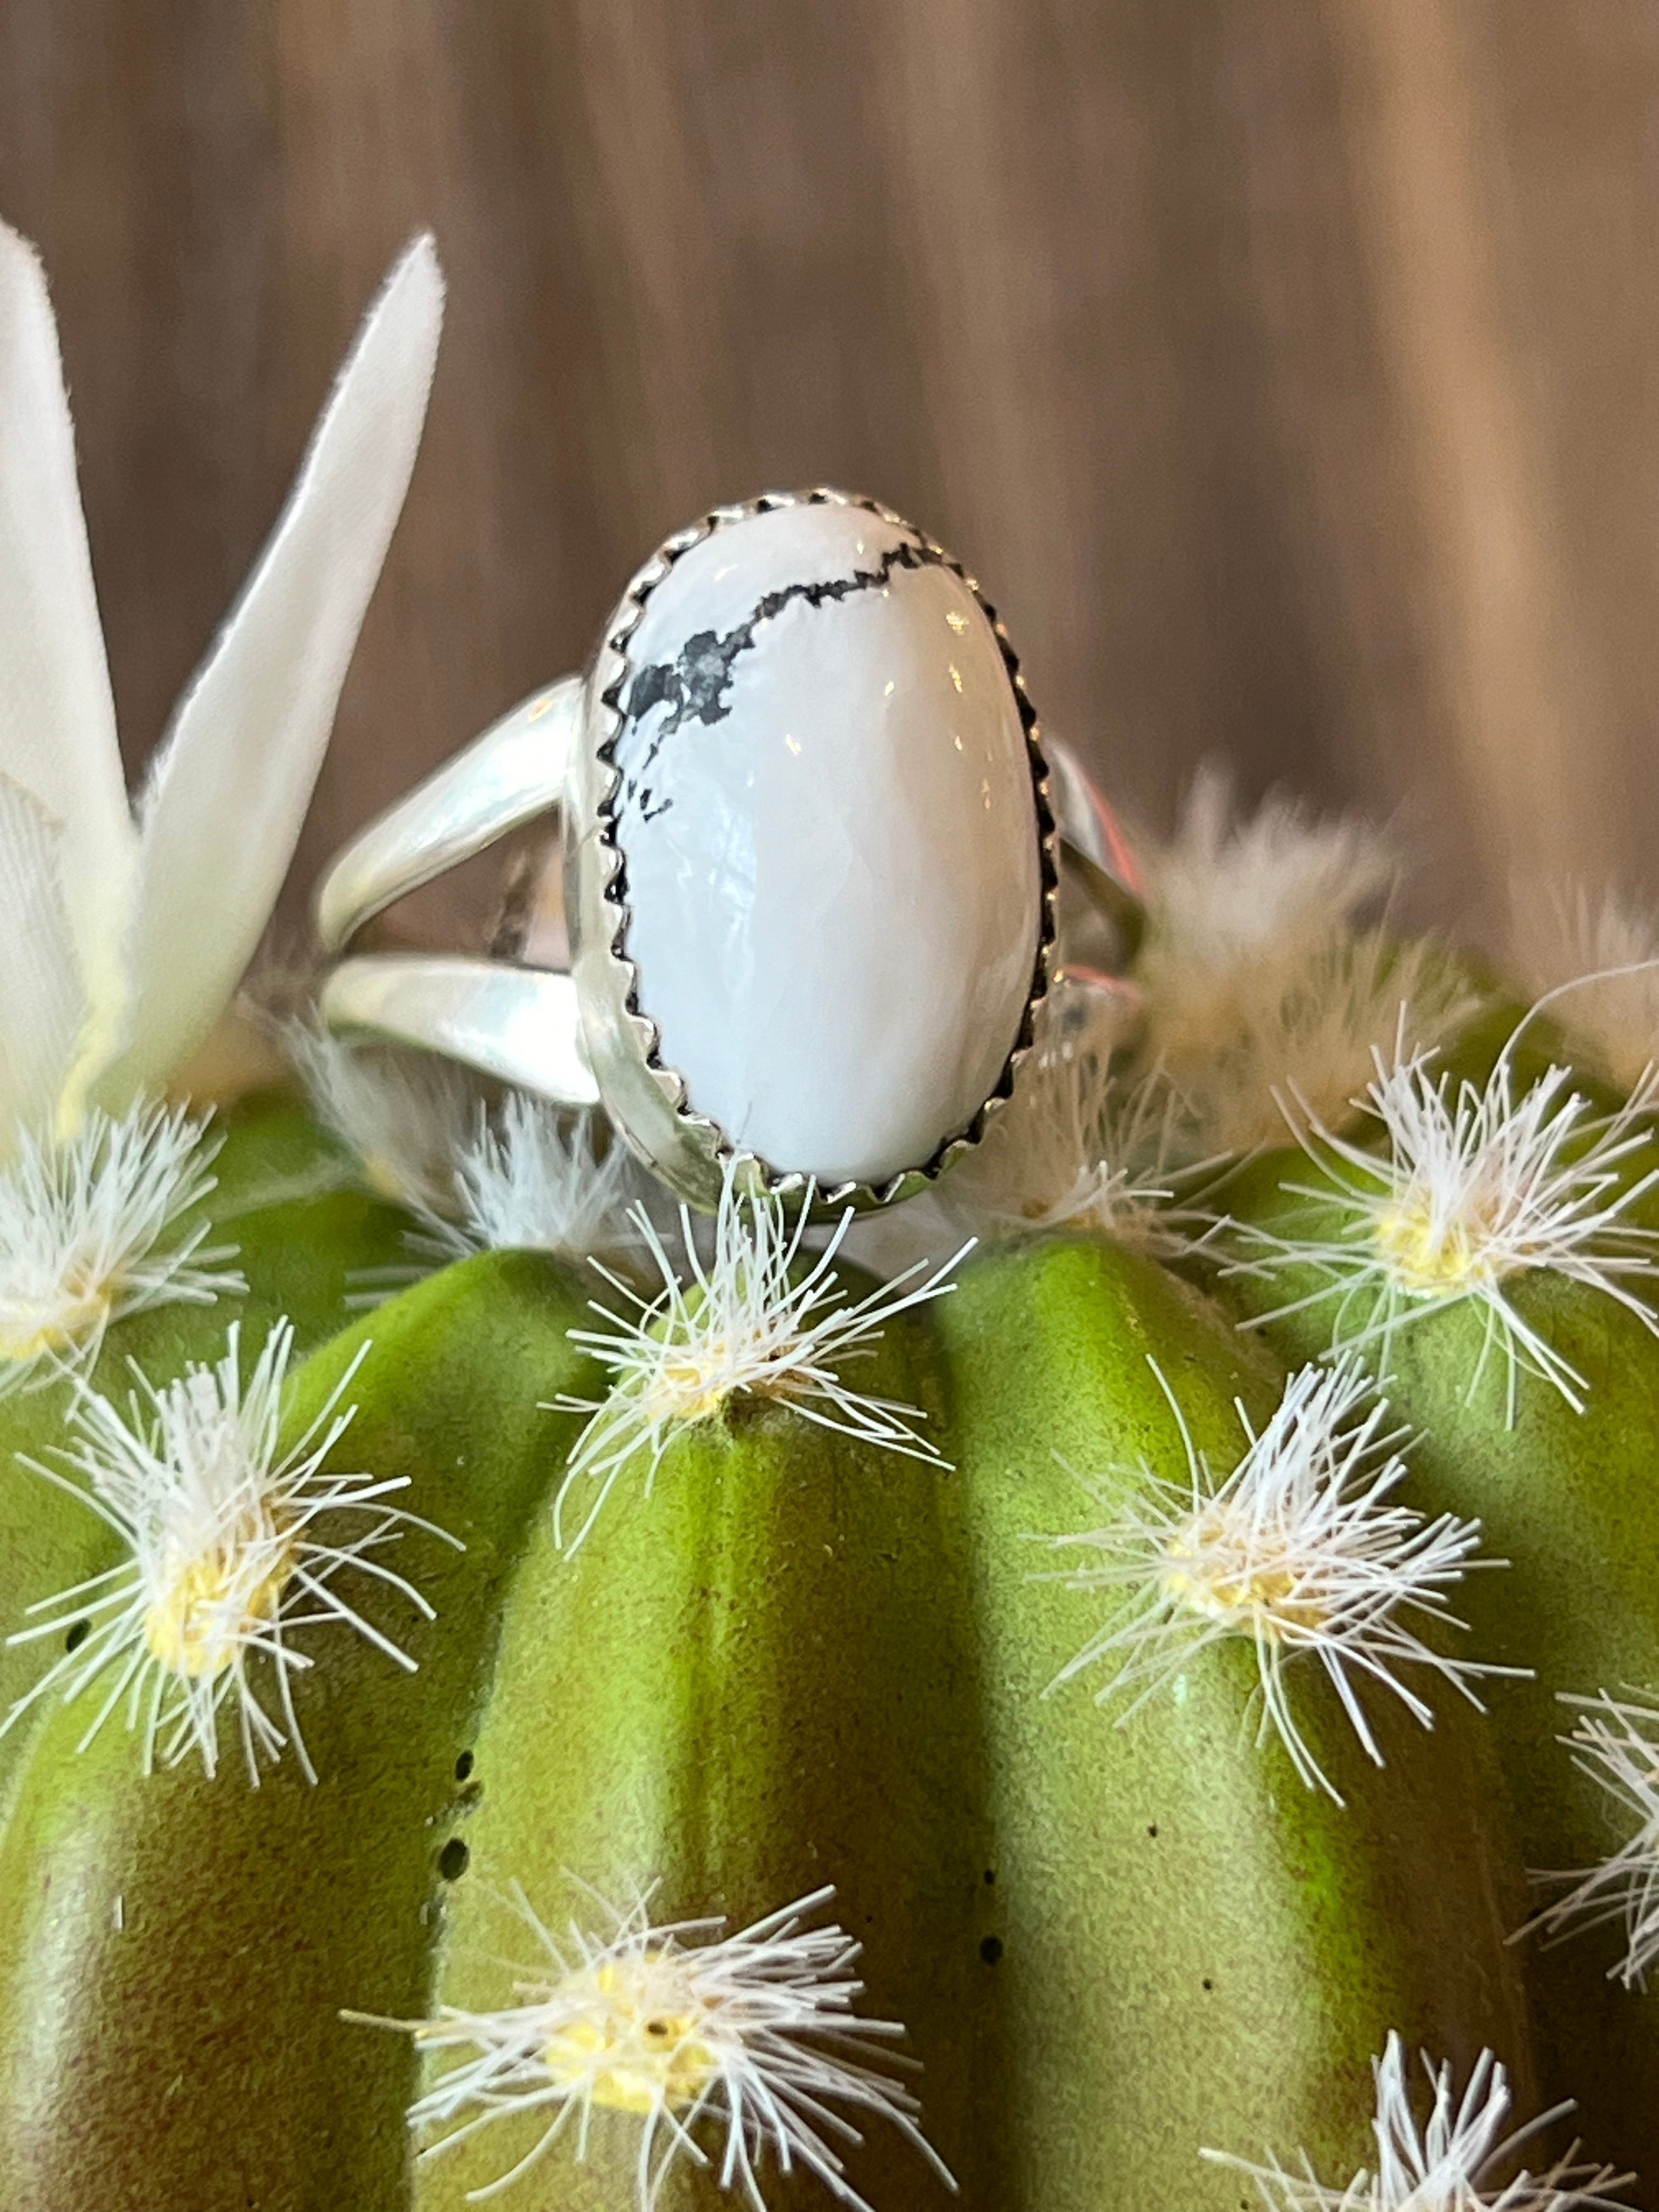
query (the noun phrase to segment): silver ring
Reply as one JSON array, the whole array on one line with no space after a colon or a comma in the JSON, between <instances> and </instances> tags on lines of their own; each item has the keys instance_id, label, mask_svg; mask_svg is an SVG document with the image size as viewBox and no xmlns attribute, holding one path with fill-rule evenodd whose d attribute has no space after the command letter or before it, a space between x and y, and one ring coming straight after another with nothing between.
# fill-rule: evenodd
<instances>
[{"instance_id":1,"label":"silver ring","mask_svg":"<svg viewBox=\"0 0 1659 2212\"><path fill-rule=\"evenodd\" d=\"M544 872L484 958L374 951L339 958L323 981L320 1012L331 1029L434 1049L563 1103L603 1106L630 1147L694 1206L713 1208L733 1162L742 1186L839 1208L884 1206L921 1190L972 1146L1006 1097L1055 969L1059 842L1127 946L1139 924L1133 871L1109 811L1069 753L1043 745L1006 635L972 578L935 542L878 502L821 489L723 507L667 540L636 574L611 617L591 667L533 694L357 836L331 862L316 892L316 927L331 956L391 903L523 825L560 811L568 973L542 955L531 924L553 889Z\"/></svg>"}]
</instances>

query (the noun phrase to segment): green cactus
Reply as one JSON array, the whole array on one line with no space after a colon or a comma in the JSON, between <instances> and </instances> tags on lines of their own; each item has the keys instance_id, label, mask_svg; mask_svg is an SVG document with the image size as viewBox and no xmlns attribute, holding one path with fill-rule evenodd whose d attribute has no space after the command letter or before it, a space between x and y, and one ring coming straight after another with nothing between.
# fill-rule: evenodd
<instances>
[{"instance_id":1,"label":"green cactus","mask_svg":"<svg viewBox=\"0 0 1659 2212\"><path fill-rule=\"evenodd\" d=\"M94 1298L88 1314L70 1316L69 1334L41 1359L13 1364L12 1387L0 1400L0 1448L8 1461L40 1462L62 1442L76 1382L52 1375L51 1358L76 1352L75 1331L94 1330L88 1382L105 1395L125 1395L135 1367L153 1384L164 1385L191 1362L210 1359L222 1351L228 1322L240 1322L246 1349L254 1353L275 1321L288 1318L301 1356L337 1334L356 1278L404 1260L409 1214L356 1189L345 1158L294 1099L270 1094L242 1102L194 1139L195 1125L176 1116L166 1126L179 1133L185 1206L163 1226L155 1249L164 1256L154 1302L142 1303L118 1316L100 1330ZM0 1485L0 1593L9 1635L24 1628L33 1601L76 1587L112 1565L119 1550L110 1531L85 1505L15 1465ZM0 1708L9 1713L41 1673L35 1646L0 1643ZM194 1247L197 1269L216 1286L180 1298L166 1276L182 1246ZM27 1730L11 1724L0 1737L0 1778L9 1772ZM220 1256L203 1268L204 1253Z\"/></svg>"},{"instance_id":2,"label":"green cactus","mask_svg":"<svg viewBox=\"0 0 1659 2212\"><path fill-rule=\"evenodd\" d=\"M1221 1197L1235 1225L1220 1291L1285 1358L1321 1358L1343 1342L1367 1347L1395 1412L1414 1429L1413 1479L1426 1504L1475 1518L1507 1572L1472 1582L1466 1614L1485 1655L1527 1675L1492 1686L1492 1733L1509 1784L1516 1856L1531 1871L1563 1877L1538 1889L1533 1911L1545 1917L1522 1946L1547 2094L1575 2098L1595 2144L1644 2175L1659 2172L1659 2023L1640 1994L1642 1924L1574 1934L1575 1923L1640 1907L1640 1863L1598 1882L1594 1876L1631 1833L1632 1790L1619 1790L1618 1750L1643 1737L1604 1701L1641 1701L1659 1688L1659 1515L1653 1510L1659 1454L1659 1323L1650 1304L1650 1236L1638 1224L1653 1153L1644 1107L1601 1109L1595 1085L1547 1075L1527 1088L1502 1060L1476 1079L1455 1054L1449 1069L1393 1073L1376 1091L1370 1150L1340 1152L1315 1137L1308 1152L1267 1154L1231 1181ZM1627 1784L1650 1788L1651 1754L1639 1753ZM1577 1758L1559 1741L1577 1730Z\"/></svg>"},{"instance_id":3,"label":"green cactus","mask_svg":"<svg viewBox=\"0 0 1659 2212\"><path fill-rule=\"evenodd\" d=\"M396 1564L437 1618L382 1587L352 1600L418 1663L411 1675L337 1621L294 1630L294 1698L316 1785L285 1755L252 1789L229 1750L211 1778L196 1756L151 1774L118 1724L76 1751L98 1685L37 1724L12 1789L0 1856L10 2038L0 2069L4 2196L40 2205L449 2206L513 2171L562 2111L577 2114L520 2184L526 2203L715 2203L732 2142L768 2203L946 2201L941 2159L970 2205L1085 2211L1153 2198L1231 2206L1237 2185L1199 2149L1251 2148L1270 2131L1340 2171L1366 2158L1367 2063L1393 2031L1465 2058L1496 2047L1527 2087L1527 2032L1508 1929L1521 1906L1488 1810L1497 1794L1473 1713L1423 1646L1437 1728L1359 1684L1380 1768L1310 1656L1279 1656L1304 1775L1284 1741L1259 1742L1261 1657L1200 1604L1190 1656L1139 1712L1102 1710L1066 1667L1099 1630L1106 1601L1045 1573L1091 1517L1191 1478L1175 1395L1194 1445L1224 1474L1242 1455L1236 1395L1258 1430L1273 1420L1285 1378L1204 1301L1150 1261L1077 1237L969 1263L957 1290L908 1307L901 1285L842 1330L834 1389L770 1354L732 1389L662 1364L692 1417L651 1438L652 1400L631 1408L641 1440L577 1544L553 1517L584 1415L605 1379L580 1346L585 1289L550 1258L487 1255L447 1268L348 1328L301 1370L288 1433L303 1431L349 1372L356 1412L331 1463L409 1482L396 1504L467 1547L411 1525ZM739 2063L775 2086L767 2048L719 2041L723 2014L673 2014L680 2072L642 2061L628 1976L668 1972L652 1928L717 1917L740 1931L804 1899L800 1936L838 1924L860 1944L859 2016L904 2026L912 2078L874 2033L843 2050L799 2033L795 2076L867 2138L857 2149L814 2120L820 2170L788 2127L733 2131L725 2100ZM415 2105L428 2150L486 2108L441 2093L457 2043L473 2058L522 2030L526 1996L501 1957L516 1957L564 2023L530 2052L535 2110L497 2119L410 2173L403 2121ZM571 2007L571 1916L611 1957L609 2010ZM731 1202L728 1248L787 1259L782 1222ZM374 2021L471 2021L416 2079L411 2039ZM834 1941L805 1959L796 2009L811 2022L816 1978L852 1972ZM684 1940L686 1957L744 1984L708 1929ZM505 1900L514 1887L563 1950L556 1968ZM707 1322L709 1294L682 1303L678 1370ZM829 1267L797 1261L784 1289L818 1283L830 1319ZM247 1679L273 1711L272 1662L252 1655ZM181 2100L159 2136L143 2118ZM52 2034L32 1994L46 1972Z\"/></svg>"},{"instance_id":4,"label":"green cactus","mask_svg":"<svg viewBox=\"0 0 1659 2212\"><path fill-rule=\"evenodd\" d=\"M436 1617L360 1578L350 1599L419 1668L406 1674L378 1644L331 1624L293 1632L293 1647L314 1662L293 1687L315 1784L291 1755L264 1771L257 1790L232 1753L211 1778L194 1756L146 1776L131 1739L112 1724L80 1753L87 1701L55 1708L36 1731L13 1786L0 1858L11 2032L0 2063L9 2137L0 2154L0 2200L41 2205L387 2206L402 2201L411 2065L403 2047L345 2027L338 2011L366 1993L393 2007L420 2002L438 1913L440 1843L465 1795L456 1778L494 1655L501 1592L515 1547L572 1425L537 1412L537 1393L583 1374L562 1334L580 1308L566 1285L536 1256L503 1255L465 1262L320 1351L300 1373L291 1423L303 1429L327 1401L365 1340L374 1346L350 1387L359 1407L334 1460L407 1485L409 1504L465 1549L414 1528L395 1559ZM254 1692L279 1712L269 1662L250 1662Z\"/></svg>"},{"instance_id":5,"label":"green cactus","mask_svg":"<svg viewBox=\"0 0 1659 2212\"><path fill-rule=\"evenodd\" d=\"M459 1075L350 1051L300 1028L289 1040L310 1105L276 1093L241 1101L202 1137L185 1109L115 1105L172 1059L147 1033L126 1042L127 977L111 951L87 1035L120 1056L97 1079L69 1048L0 1170L0 2205L84 2212L1577 2212L1623 2185L1526 2124L1539 2100L1577 2098L1594 2152L1659 2172L1659 2058L1638 1982L1659 1950L1659 1581L1648 1494L1658 1401L1644 1087L1630 1106L1630 1053L1593 1037L1581 1073L1553 1002L1535 1012L1440 946L1395 937L1369 913L1393 863L1379 840L1271 807L1244 831L1201 791L1184 834L1149 857L1149 923L1133 977L1105 995L1061 986L1007 1112L924 1202L810 1242L803 1211L744 1194L734 1172L716 1220L666 1227L659 1194L603 1134ZM1459 1172L1451 1208L1389 1176L1395 1109ZM909 1234L925 1261L860 1271Z\"/></svg>"}]
</instances>

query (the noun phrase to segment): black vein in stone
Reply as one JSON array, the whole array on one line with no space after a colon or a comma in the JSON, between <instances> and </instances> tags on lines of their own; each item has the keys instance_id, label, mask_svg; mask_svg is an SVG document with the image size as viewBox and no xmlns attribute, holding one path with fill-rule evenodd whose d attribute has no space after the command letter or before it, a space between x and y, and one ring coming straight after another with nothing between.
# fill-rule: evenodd
<instances>
[{"instance_id":1,"label":"black vein in stone","mask_svg":"<svg viewBox=\"0 0 1659 2212\"><path fill-rule=\"evenodd\" d=\"M635 724L660 705L668 710L656 727L638 767L624 779L624 805L638 800L642 821L665 812L672 802L665 797L653 805L653 791L645 783L665 738L689 720L712 726L726 716L736 660L754 645L759 629L798 599L814 608L887 586L894 571L944 565L945 556L908 538L884 551L873 569L855 569L849 576L787 585L763 596L744 622L725 634L706 629L687 638L673 661L648 664L636 671L629 691L627 713Z\"/></svg>"}]
</instances>

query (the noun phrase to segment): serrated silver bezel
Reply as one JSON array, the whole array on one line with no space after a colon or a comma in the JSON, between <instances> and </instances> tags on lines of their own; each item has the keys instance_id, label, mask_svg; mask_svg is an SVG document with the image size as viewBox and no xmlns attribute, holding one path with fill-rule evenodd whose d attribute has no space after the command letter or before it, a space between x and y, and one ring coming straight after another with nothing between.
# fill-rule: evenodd
<instances>
[{"instance_id":1,"label":"serrated silver bezel","mask_svg":"<svg viewBox=\"0 0 1659 2212\"><path fill-rule=\"evenodd\" d=\"M625 894L625 856L617 842L614 803L622 779L613 752L624 722L620 699L635 670L628 647L651 594L684 554L717 532L767 512L799 505L832 504L859 508L910 533L974 595L997 639L1026 738L1039 845L1040 907L1037 947L1020 1028L994 1087L965 1127L948 1136L929 1158L877 1183L812 1184L813 1209L827 1213L879 1208L926 1190L978 1143L1010 1096L1018 1067L1031 1048L1034 1021L1051 984L1057 930L1058 842L1037 720L1003 626L972 576L939 544L883 503L823 487L795 493L769 493L739 504L718 507L666 539L635 574L609 620L589 672L586 735L566 815L567 906L588 1054L607 1104L630 1146L690 1202L707 1210L717 1203L729 1165L744 1189L798 1200L812 1180L804 1171L781 1170L689 1104L687 1081L660 1056L659 1028L640 1001L638 972L625 950L631 913Z\"/></svg>"}]
</instances>

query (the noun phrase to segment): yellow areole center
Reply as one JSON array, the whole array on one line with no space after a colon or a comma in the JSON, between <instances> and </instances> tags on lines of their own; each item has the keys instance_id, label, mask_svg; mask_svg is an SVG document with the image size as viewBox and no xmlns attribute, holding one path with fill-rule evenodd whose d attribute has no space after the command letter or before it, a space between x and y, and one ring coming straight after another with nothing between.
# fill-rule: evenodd
<instances>
[{"instance_id":1,"label":"yellow areole center","mask_svg":"<svg viewBox=\"0 0 1659 2212\"><path fill-rule=\"evenodd\" d=\"M1493 1275L1490 1244L1480 1222L1465 1215L1440 1218L1420 1194L1410 1194L1380 1210L1375 1218L1374 1235L1378 1253L1395 1283L1412 1295L1425 1297L1463 1294L1474 1290Z\"/></svg>"},{"instance_id":2,"label":"yellow areole center","mask_svg":"<svg viewBox=\"0 0 1659 2212\"><path fill-rule=\"evenodd\" d=\"M253 1637L277 1617L293 1560L286 1547L271 1562L269 1544L259 1547L267 1564L257 1571L244 1547L233 1540L184 1565L144 1613L145 1638L154 1656L175 1673L191 1679L210 1679L231 1665Z\"/></svg>"},{"instance_id":3,"label":"yellow areole center","mask_svg":"<svg viewBox=\"0 0 1659 2212\"><path fill-rule=\"evenodd\" d=\"M63 1283L50 1301L43 1300L32 1307L19 1306L0 1319L0 1361L30 1363L49 1352L65 1349L84 1340L108 1321L114 1293L113 1283L77 1277Z\"/></svg>"},{"instance_id":4,"label":"yellow areole center","mask_svg":"<svg viewBox=\"0 0 1659 2212\"><path fill-rule=\"evenodd\" d=\"M544 2063L556 2084L579 2086L592 2102L641 2116L663 2109L683 2110L696 2103L720 2071L719 2056L701 2032L708 2020L708 2008L682 1977L664 1970L664 1954L659 1952L604 1964L573 1978L560 1994L580 1996L581 2007L552 2034L544 2050Z\"/></svg>"},{"instance_id":5,"label":"yellow areole center","mask_svg":"<svg viewBox=\"0 0 1659 2212\"><path fill-rule=\"evenodd\" d=\"M408 1204L410 1193L410 1177L389 1156L367 1152L362 1156L360 1164L363 1180L374 1194L392 1203Z\"/></svg>"},{"instance_id":6,"label":"yellow areole center","mask_svg":"<svg viewBox=\"0 0 1659 2212\"><path fill-rule=\"evenodd\" d=\"M698 1347L696 1354L668 1361L662 1369L659 1389L672 1407L672 1419L690 1424L714 1414L729 1394L727 1348L723 1340L715 1340Z\"/></svg>"},{"instance_id":7,"label":"yellow areole center","mask_svg":"<svg viewBox=\"0 0 1659 2212\"><path fill-rule=\"evenodd\" d=\"M1219 1516L1210 1512L1198 1521L1185 1542L1176 1547L1162 1578L1167 1595L1242 1632L1277 1637L1287 1630L1316 1631L1328 1618L1327 1610L1302 1586L1303 1577L1284 1562L1253 1564L1239 1557L1237 1549L1226 1544Z\"/></svg>"}]
</instances>

